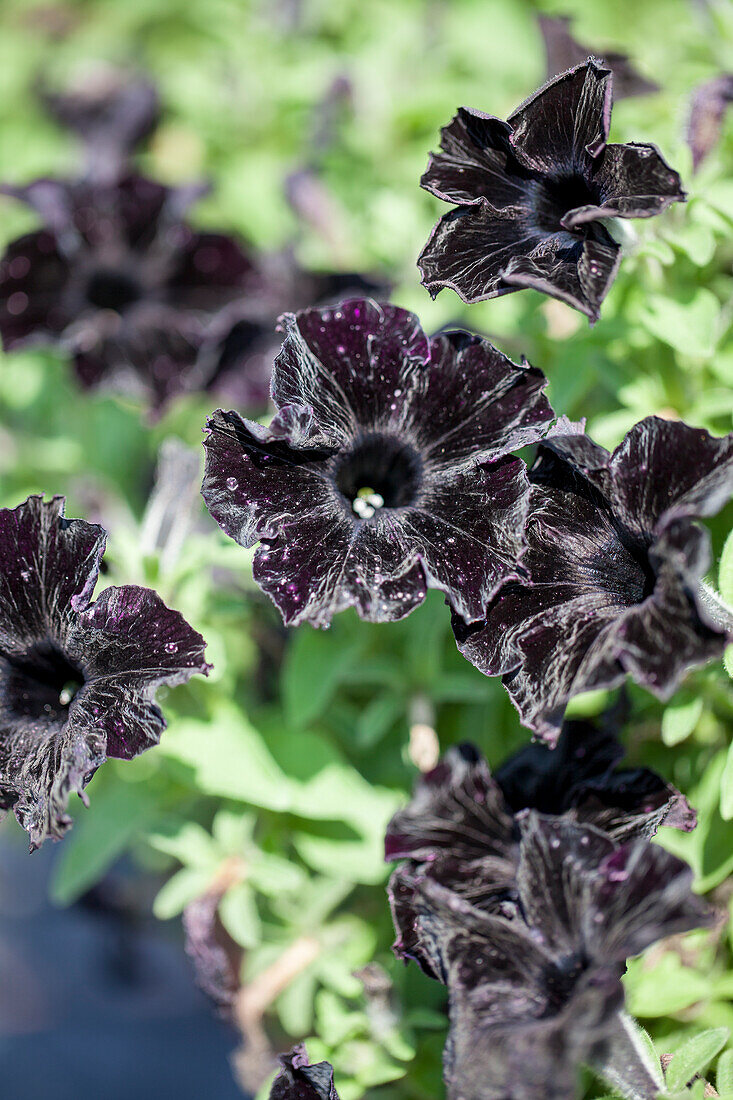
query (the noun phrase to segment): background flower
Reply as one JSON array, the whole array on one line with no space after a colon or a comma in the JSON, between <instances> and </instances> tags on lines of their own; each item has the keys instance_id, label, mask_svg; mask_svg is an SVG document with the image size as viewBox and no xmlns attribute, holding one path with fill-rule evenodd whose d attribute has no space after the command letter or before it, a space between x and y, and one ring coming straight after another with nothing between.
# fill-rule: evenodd
<instances>
[{"instance_id":1,"label":"background flower","mask_svg":"<svg viewBox=\"0 0 733 1100\"><path fill-rule=\"evenodd\" d=\"M40 180L22 187L5 187L6 192L28 204L43 220L44 228L11 242L0 264L0 332L6 349L53 342L72 355L79 378L87 387L109 380L114 384L150 391L156 404L188 383L199 367L198 354L206 334L206 319L234 298L256 289L259 276L254 263L233 238L220 234L195 232L182 220L188 206L202 190L188 187L172 189L138 175L129 174L112 182Z\"/></svg>"},{"instance_id":2,"label":"background flower","mask_svg":"<svg viewBox=\"0 0 733 1100\"><path fill-rule=\"evenodd\" d=\"M618 100L629 96L646 95L659 90L659 85L643 77L635 68L628 55L614 50L600 50L596 48L590 48L576 41L570 31L571 19L566 16L551 16L539 15L538 22L544 42L547 60L547 79L564 72L574 66L581 64L591 55L597 54L613 72L614 99Z\"/></svg>"}]
</instances>

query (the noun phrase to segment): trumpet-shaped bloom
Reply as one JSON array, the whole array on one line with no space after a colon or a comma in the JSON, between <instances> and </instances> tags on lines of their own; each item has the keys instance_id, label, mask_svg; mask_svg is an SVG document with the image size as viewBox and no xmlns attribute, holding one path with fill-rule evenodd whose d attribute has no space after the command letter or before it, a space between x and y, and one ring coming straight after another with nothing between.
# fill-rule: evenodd
<instances>
[{"instance_id":1,"label":"trumpet-shaped bloom","mask_svg":"<svg viewBox=\"0 0 733 1100\"><path fill-rule=\"evenodd\" d=\"M423 600L428 585L446 591L468 620L478 618L501 583L519 575L527 501L526 467L509 452L549 433L554 413L542 393L547 381L535 368L514 364L484 340L458 331L427 338L414 315L396 307L359 298L331 310L309 310L282 318L287 337L274 368L272 394L277 412L268 429L221 409L210 418L203 496L212 515L227 534L245 547L261 542L254 559L254 578L280 609L286 623L328 624L333 614L353 604L365 620L393 620L404 616Z\"/></svg>"},{"instance_id":2,"label":"trumpet-shaped bloom","mask_svg":"<svg viewBox=\"0 0 733 1100\"><path fill-rule=\"evenodd\" d=\"M527 583L506 585L493 601L482 623L469 623L454 613L454 630L460 651L485 674L501 674L524 723L549 742L556 740L567 701L579 692L618 685L627 674L661 698L669 698L690 668L721 657L733 626L730 616L714 606L701 582L710 562L709 536L694 520L715 514L733 495L733 434L719 439L684 424L650 417L635 426L612 455L583 435L544 443L531 474L532 498L527 530L529 549L521 561L528 574Z\"/></svg>"},{"instance_id":3,"label":"trumpet-shaped bloom","mask_svg":"<svg viewBox=\"0 0 733 1100\"><path fill-rule=\"evenodd\" d=\"M604 1064L622 1029L620 1014L624 999L620 980L626 959L666 936L712 923L712 913L691 891L692 873L684 863L643 839L618 847L607 835L593 828L544 817L531 810L522 820L515 896L498 911L484 911L408 864L392 874L391 896L397 927L409 926L409 952L427 973L448 985L451 1028L444 1056L445 1079L450 1100L565 1100L574 1095L579 1063ZM398 940L397 954L408 953Z\"/></svg>"},{"instance_id":4,"label":"trumpet-shaped bloom","mask_svg":"<svg viewBox=\"0 0 733 1100\"><path fill-rule=\"evenodd\" d=\"M427 875L484 908L494 908L512 893L519 855L520 817L528 809L603 830L615 843L653 836L661 824L691 831L697 817L682 794L648 768L617 768L624 751L609 723L566 722L555 750L533 743L513 754L493 776L483 756L470 743L450 748L433 770L419 778L411 802L392 817L385 836L385 859L406 859L425 866Z\"/></svg>"},{"instance_id":5,"label":"trumpet-shaped bloom","mask_svg":"<svg viewBox=\"0 0 733 1100\"><path fill-rule=\"evenodd\" d=\"M166 723L154 697L159 686L184 683L196 672L207 674L203 640L176 611L168 609L154 591L136 586L108 587L91 602L106 542L102 527L63 517L63 498L31 497L17 508L0 510L0 808L11 809L30 836L32 850L49 837L59 839L72 823L65 809L72 792L83 796L84 786L107 757L130 759L158 741Z\"/></svg>"},{"instance_id":6,"label":"trumpet-shaped bloom","mask_svg":"<svg viewBox=\"0 0 733 1100\"><path fill-rule=\"evenodd\" d=\"M455 208L442 216L418 260L423 282L433 297L448 286L467 302L475 302L529 287L563 300L595 321L621 261L619 247L602 222L606 219L648 217L685 198L678 174L669 167L653 144L608 144L612 99L612 74L610 69L592 59L554 78L523 103L507 121L463 107L441 134L441 152L431 156L420 185Z\"/></svg>"}]
</instances>

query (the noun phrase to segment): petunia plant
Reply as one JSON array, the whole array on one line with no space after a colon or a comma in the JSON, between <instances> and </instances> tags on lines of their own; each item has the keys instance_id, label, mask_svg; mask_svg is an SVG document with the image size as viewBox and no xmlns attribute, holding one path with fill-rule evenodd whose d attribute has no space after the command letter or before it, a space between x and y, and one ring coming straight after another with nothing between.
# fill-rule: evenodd
<instances>
[{"instance_id":1,"label":"petunia plant","mask_svg":"<svg viewBox=\"0 0 733 1100\"><path fill-rule=\"evenodd\" d=\"M278 1099L649 1100L732 1096L730 878L733 873L733 508L728 47L733 29L724 7L660 0L634 5L571 4L563 17L530 0L459 0L453 5L224 5L149 3L33 8L33 41L20 0L9 0L0 136L5 151L0 311L0 809L8 811L2 843L29 840L54 862L50 893L56 904L105 904L108 871L125 884L123 921L168 920L183 968L229 1037L232 1074L244 1095Z\"/></svg>"}]
</instances>

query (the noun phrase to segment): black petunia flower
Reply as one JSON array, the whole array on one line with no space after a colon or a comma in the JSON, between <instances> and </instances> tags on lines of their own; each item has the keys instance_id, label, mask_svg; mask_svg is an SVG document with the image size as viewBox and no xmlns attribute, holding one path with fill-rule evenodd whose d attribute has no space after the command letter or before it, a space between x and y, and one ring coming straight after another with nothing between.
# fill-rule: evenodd
<instances>
[{"instance_id":1,"label":"black petunia flower","mask_svg":"<svg viewBox=\"0 0 733 1100\"><path fill-rule=\"evenodd\" d=\"M34 495L16 509L0 509L0 809L11 809L30 836L32 850L49 837L60 838L72 822L65 809L71 792L84 797L83 787L107 757L130 759L158 741L166 723L154 700L158 687L186 682L195 672L208 673L203 640L176 611L169 610L154 591L135 586L108 587L91 603L106 539L102 527L63 517L63 497L47 502Z\"/></svg>"},{"instance_id":2,"label":"black petunia flower","mask_svg":"<svg viewBox=\"0 0 733 1100\"><path fill-rule=\"evenodd\" d=\"M711 911L691 891L692 873L686 865L662 849L641 839L620 847L597 829L542 817L532 810L523 818L515 899L498 912L484 912L407 864L391 876L392 903L411 916L411 952L427 973L448 985L451 1027L443 1059L448 1098L471 1100L566 1100L574 1095L579 1063L603 1067L620 1047L628 1058L628 1042L621 1015L624 999L620 980L626 959L641 952L661 938L713 923ZM645 1097L657 1092L647 1071ZM644 1073L643 1066L623 1065L625 1073Z\"/></svg>"},{"instance_id":3,"label":"black petunia flower","mask_svg":"<svg viewBox=\"0 0 733 1100\"><path fill-rule=\"evenodd\" d=\"M618 266L621 250L602 223L605 218L648 217L685 198L678 175L669 167L653 144L607 145L612 99L612 73L591 57L587 62L553 79L522 104L507 121L461 107L451 123L441 131L441 153L432 155L420 185L442 200L458 205L439 220L418 261L424 284L434 298L445 286L454 289L465 302L476 302L528 287L559 298L595 320Z\"/></svg>"},{"instance_id":4,"label":"black petunia flower","mask_svg":"<svg viewBox=\"0 0 733 1100\"><path fill-rule=\"evenodd\" d=\"M540 15L538 21L544 43L547 62L547 79L549 80L574 66L581 64L591 55L597 53L613 72L613 92L614 100L648 94L659 90L659 85L644 78L635 68L626 54L613 51L595 51L576 41L570 32L570 18L566 16L548 16Z\"/></svg>"},{"instance_id":5,"label":"black petunia flower","mask_svg":"<svg viewBox=\"0 0 733 1100\"><path fill-rule=\"evenodd\" d=\"M39 180L24 187L4 187L3 191L30 205L42 217L44 228L11 242L0 264L0 333L5 349L45 343L58 345L73 356L78 376L85 386L104 384L145 390L157 406L172 392L193 386L185 374L200 372L199 356L211 316L233 299L256 290L261 277L253 261L230 236L194 231L182 220L187 208L203 189L193 187L172 189L135 174L112 182Z\"/></svg>"},{"instance_id":6,"label":"black petunia flower","mask_svg":"<svg viewBox=\"0 0 733 1100\"><path fill-rule=\"evenodd\" d=\"M474 746L466 743L449 749L435 768L420 778L410 803L392 817L385 835L385 858L389 861L403 859L426 865L430 876L482 908L496 908L513 888L519 851L519 816L527 808L602 830L618 843L653 836L662 824L690 831L696 824L696 815L682 794L648 768L616 768L624 753L611 723L598 724L588 721L566 722L555 750L539 744L528 745L513 755L492 775L486 761Z\"/></svg>"},{"instance_id":7,"label":"black petunia flower","mask_svg":"<svg viewBox=\"0 0 733 1100\"><path fill-rule=\"evenodd\" d=\"M304 1044L297 1044L289 1053L279 1056L281 1068L273 1083L270 1093L270 1100L339 1100L334 1084L333 1075L333 1067L326 1061L310 1065Z\"/></svg>"},{"instance_id":8,"label":"black petunia flower","mask_svg":"<svg viewBox=\"0 0 733 1100\"><path fill-rule=\"evenodd\" d=\"M60 92L41 87L41 98L49 113L63 126L75 133L83 143L88 176L99 181L112 181L125 171L128 159L138 145L154 131L160 118L160 102L156 86L145 78L133 78L118 70L106 67L84 74L84 78Z\"/></svg>"},{"instance_id":9,"label":"black petunia flower","mask_svg":"<svg viewBox=\"0 0 733 1100\"><path fill-rule=\"evenodd\" d=\"M423 600L428 585L446 591L468 619L478 618L502 581L518 576L527 501L525 465L508 452L547 434L554 414L542 392L546 382L539 370L513 364L483 339L455 331L428 339L414 315L391 305L353 299L334 310L309 310L282 318L287 337L274 366L272 394L278 411L268 429L219 409L210 420L203 494L209 511L225 532L245 547L262 542L254 558L254 578L279 607L287 624L327 625L335 613L353 604L362 617L373 621L401 619Z\"/></svg>"},{"instance_id":10,"label":"black petunia flower","mask_svg":"<svg viewBox=\"0 0 733 1100\"><path fill-rule=\"evenodd\" d=\"M618 685L627 674L661 698L669 698L688 669L720 657L733 628L731 617L714 606L700 582L709 565L709 536L693 520L716 513L733 494L733 434L719 439L684 424L650 417L635 426L612 455L584 436L570 436L543 444L532 472L531 511L527 526L529 548L522 561L530 577L526 585L506 585L492 603L484 622L469 624L454 613L454 630L460 651L486 675L501 674L525 724L551 743L557 736L567 701L579 692Z\"/></svg>"},{"instance_id":11,"label":"black petunia flower","mask_svg":"<svg viewBox=\"0 0 733 1100\"><path fill-rule=\"evenodd\" d=\"M692 96L686 138L692 153L693 169L697 170L719 142L728 105L733 103L733 73L723 73L697 87Z\"/></svg>"}]
</instances>

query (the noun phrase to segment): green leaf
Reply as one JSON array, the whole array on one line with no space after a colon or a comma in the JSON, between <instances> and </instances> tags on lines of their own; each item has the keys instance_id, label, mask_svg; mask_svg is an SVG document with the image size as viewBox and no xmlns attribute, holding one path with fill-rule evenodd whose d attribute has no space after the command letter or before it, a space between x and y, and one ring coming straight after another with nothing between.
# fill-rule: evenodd
<instances>
[{"instance_id":1,"label":"green leaf","mask_svg":"<svg viewBox=\"0 0 733 1100\"><path fill-rule=\"evenodd\" d=\"M681 1089L697 1075L702 1073L715 1056L722 1050L729 1038L728 1028L715 1028L700 1033L688 1041L676 1051L666 1070L666 1081L669 1089Z\"/></svg>"},{"instance_id":2,"label":"green leaf","mask_svg":"<svg viewBox=\"0 0 733 1100\"><path fill-rule=\"evenodd\" d=\"M161 832L150 834L147 839L153 848L176 859L183 865L205 870L212 874L220 862L221 854L211 836L201 826L194 822L183 822L175 825L169 833Z\"/></svg>"},{"instance_id":3,"label":"green leaf","mask_svg":"<svg viewBox=\"0 0 733 1100\"><path fill-rule=\"evenodd\" d=\"M354 729L354 740L362 748L368 748L378 743L384 736L404 711L404 699L398 693L386 692L374 696L367 705L360 713Z\"/></svg>"},{"instance_id":4,"label":"green leaf","mask_svg":"<svg viewBox=\"0 0 733 1100\"><path fill-rule=\"evenodd\" d=\"M717 1064L716 1075L716 1086L717 1090L721 1095L726 1094L733 1094L733 1050L724 1050L721 1054Z\"/></svg>"},{"instance_id":5,"label":"green leaf","mask_svg":"<svg viewBox=\"0 0 733 1100\"><path fill-rule=\"evenodd\" d=\"M721 777L720 800L720 812L723 819L727 821L733 819L733 743L727 751L725 766Z\"/></svg>"},{"instance_id":6,"label":"green leaf","mask_svg":"<svg viewBox=\"0 0 733 1100\"><path fill-rule=\"evenodd\" d=\"M253 890L247 882L240 882L231 887L224 896L219 906L219 915L224 927L231 937L244 948L254 948L262 941L262 926Z\"/></svg>"},{"instance_id":7,"label":"green leaf","mask_svg":"<svg viewBox=\"0 0 733 1100\"><path fill-rule=\"evenodd\" d=\"M708 226L699 223L697 224L688 224L676 233L673 240L674 246L679 250L685 253L696 266L703 267L710 262L716 251L716 237Z\"/></svg>"},{"instance_id":8,"label":"green leaf","mask_svg":"<svg viewBox=\"0 0 733 1100\"><path fill-rule=\"evenodd\" d=\"M731 678L733 678L733 644L726 646L724 654L723 663L726 671Z\"/></svg>"},{"instance_id":9,"label":"green leaf","mask_svg":"<svg viewBox=\"0 0 733 1100\"><path fill-rule=\"evenodd\" d=\"M718 573L718 588L723 601L728 605L733 606L733 531L731 531L726 540L720 559Z\"/></svg>"},{"instance_id":10,"label":"green leaf","mask_svg":"<svg viewBox=\"0 0 733 1100\"><path fill-rule=\"evenodd\" d=\"M709 979L691 968L682 965L676 952L668 952L663 955L655 967L648 968L639 960L633 960L629 963L624 983L627 990L628 1011L634 1016L646 1018L660 1017L678 1012L707 997L710 989Z\"/></svg>"},{"instance_id":11,"label":"green leaf","mask_svg":"<svg viewBox=\"0 0 733 1100\"><path fill-rule=\"evenodd\" d=\"M253 860L249 869L248 879L257 890L268 896L278 897L284 893L300 890L306 877L304 871L297 865L282 857L263 853Z\"/></svg>"},{"instance_id":12,"label":"green leaf","mask_svg":"<svg viewBox=\"0 0 733 1100\"><path fill-rule=\"evenodd\" d=\"M192 767L197 788L204 793L235 799L268 809L283 811L289 808L291 783L272 758L260 734L250 724L238 708L225 701L220 701L209 722L182 718L168 731L157 751Z\"/></svg>"},{"instance_id":13,"label":"green leaf","mask_svg":"<svg viewBox=\"0 0 733 1100\"><path fill-rule=\"evenodd\" d=\"M212 825L212 834L222 852L228 855L241 855L253 842L253 836L256 820L253 813L223 809L216 813Z\"/></svg>"},{"instance_id":14,"label":"green leaf","mask_svg":"<svg viewBox=\"0 0 733 1100\"><path fill-rule=\"evenodd\" d=\"M305 1034L311 1029L314 1013L314 1001L317 984L317 978L311 966L293 980L277 999L276 1008L281 1023L286 1032L292 1036L299 1036Z\"/></svg>"},{"instance_id":15,"label":"green leaf","mask_svg":"<svg viewBox=\"0 0 733 1100\"><path fill-rule=\"evenodd\" d=\"M697 697L687 702L667 706L662 716L661 733L664 744L671 747L686 739L694 730L701 716L704 704L702 698Z\"/></svg>"},{"instance_id":16,"label":"green leaf","mask_svg":"<svg viewBox=\"0 0 733 1100\"><path fill-rule=\"evenodd\" d=\"M146 783L130 782L113 778L94 788L89 809L77 819L70 837L66 839L56 867L50 889L51 900L60 905L69 905L97 881L139 833L143 831L160 812L160 807Z\"/></svg>"},{"instance_id":17,"label":"green leaf","mask_svg":"<svg viewBox=\"0 0 733 1100\"><path fill-rule=\"evenodd\" d=\"M211 883L212 877L211 872L199 869L183 868L171 877L164 885L158 893L153 903L153 912L158 919L165 920L176 916L181 913L185 906L207 891Z\"/></svg>"},{"instance_id":18,"label":"green leaf","mask_svg":"<svg viewBox=\"0 0 733 1100\"><path fill-rule=\"evenodd\" d=\"M690 301L685 303L658 296L651 298L642 317L645 327L658 339L685 355L700 358L710 358L715 351L721 306L715 295L705 288L699 288Z\"/></svg>"},{"instance_id":19,"label":"green leaf","mask_svg":"<svg viewBox=\"0 0 733 1100\"><path fill-rule=\"evenodd\" d=\"M296 632L288 650L282 673L281 682L284 706L288 722L296 728L303 728L320 716L327 707L339 684L351 666L355 663L362 646L361 638L340 645L333 632L324 632L307 627Z\"/></svg>"}]
</instances>

